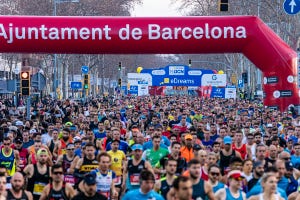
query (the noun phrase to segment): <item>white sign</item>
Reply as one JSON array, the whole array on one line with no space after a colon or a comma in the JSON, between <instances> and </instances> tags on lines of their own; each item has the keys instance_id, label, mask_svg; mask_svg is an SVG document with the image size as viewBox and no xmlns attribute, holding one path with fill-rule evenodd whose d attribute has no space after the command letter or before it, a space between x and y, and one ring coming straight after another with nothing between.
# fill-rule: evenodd
<instances>
[{"instance_id":1,"label":"white sign","mask_svg":"<svg viewBox=\"0 0 300 200\"><path fill-rule=\"evenodd\" d=\"M148 86L152 86L152 78L151 74L145 73L128 73L127 76L127 80L130 85L138 85L139 80L141 82L147 82L148 84Z\"/></svg>"},{"instance_id":2,"label":"white sign","mask_svg":"<svg viewBox=\"0 0 300 200\"><path fill-rule=\"evenodd\" d=\"M236 99L236 88L225 88L225 99L230 99L231 98Z\"/></svg>"},{"instance_id":3,"label":"white sign","mask_svg":"<svg viewBox=\"0 0 300 200\"><path fill-rule=\"evenodd\" d=\"M204 86L208 86L221 87L225 87L226 85L226 74L205 74L202 76L201 85Z\"/></svg>"},{"instance_id":4,"label":"white sign","mask_svg":"<svg viewBox=\"0 0 300 200\"><path fill-rule=\"evenodd\" d=\"M184 66L169 66L169 75L177 75L175 76L179 75L183 75L185 74L185 70Z\"/></svg>"},{"instance_id":5,"label":"white sign","mask_svg":"<svg viewBox=\"0 0 300 200\"><path fill-rule=\"evenodd\" d=\"M151 74L152 72L152 75L165 75L166 74L165 70L152 70Z\"/></svg>"}]
</instances>

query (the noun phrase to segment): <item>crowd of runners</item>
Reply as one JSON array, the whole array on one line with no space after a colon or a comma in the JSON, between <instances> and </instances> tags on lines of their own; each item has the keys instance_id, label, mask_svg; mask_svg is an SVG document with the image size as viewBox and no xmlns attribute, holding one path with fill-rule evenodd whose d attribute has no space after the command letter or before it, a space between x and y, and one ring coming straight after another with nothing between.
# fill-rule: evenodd
<instances>
[{"instance_id":1,"label":"crowd of runners","mask_svg":"<svg viewBox=\"0 0 300 200\"><path fill-rule=\"evenodd\" d=\"M31 106L30 120L26 119L24 107L14 107L10 99L0 99L0 138L1 142L0 163L0 199L15 200L58 200L77 199L102 200L134 199L203 200L207 199L226 200L233 199L240 200L247 199L260 200L283 199L300 200L300 135L300 118L293 109L282 112L265 108L259 100L207 99L183 96L177 97L157 96L156 97L89 98L84 101L66 100L54 100L50 98L44 98Z\"/></svg>"}]
</instances>

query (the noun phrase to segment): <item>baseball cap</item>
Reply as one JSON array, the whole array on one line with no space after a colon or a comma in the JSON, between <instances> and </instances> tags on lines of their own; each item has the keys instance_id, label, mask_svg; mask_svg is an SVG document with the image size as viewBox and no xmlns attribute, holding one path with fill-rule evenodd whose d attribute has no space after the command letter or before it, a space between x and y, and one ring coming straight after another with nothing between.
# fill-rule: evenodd
<instances>
[{"instance_id":1,"label":"baseball cap","mask_svg":"<svg viewBox=\"0 0 300 200\"><path fill-rule=\"evenodd\" d=\"M96 184L96 179L95 175L88 173L90 174L85 175L84 178L84 182L88 185L92 185Z\"/></svg>"},{"instance_id":2,"label":"baseball cap","mask_svg":"<svg viewBox=\"0 0 300 200\"><path fill-rule=\"evenodd\" d=\"M24 126L24 123L21 121L16 121L15 125L18 126Z\"/></svg>"},{"instance_id":3,"label":"baseball cap","mask_svg":"<svg viewBox=\"0 0 300 200\"><path fill-rule=\"evenodd\" d=\"M285 162L285 164L286 170L291 171L289 170L293 170L294 167L292 163L290 162Z\"/></svg>"},{"instance_id":4,"label":"baseball cap","mask_svg":"<svg viewBox=\"0 0 300 200\"><path fill-rule=\"evenodd\" d=\"M71 122L67 122L66 121L65 126L72 126L74 124Z\"/></svg>"},{"instance_id":5,"label":"baseball cap","mask_svg":"<svg viewBox=\"0 0 300 200\"><path fill-rule=\"evenodd\" d=\"M185 136L185 140L190 139L192 140L193 138L194 137L190 134L188 134Z\"/></svg>"},{"instance_id":6,"label":"baseball cap","mask_svg":"<svg viewBox=\"0 0 300 200\"><path fill-rule=\"evenodd\" d=\"M133 151L138 150L143 150L143 146L140 144L134 144L132 147L132 149Z\"/></svg>"},{"instance_id":7,"label":"baseball cap","mask_svg":"<svg viewBox=\"0 0 300 200\"><path fill-rule=\"evenodd\" d=\"M268 128L272 128L274 126L271 124L267 124L266 128L267 127Z\"/></svg>"},{"instance_id":8,"label":"baseball cap","mask_svg":"<svg viewBox=\"0 0 300 200\"><path fill-rule=\"evenodd\" d=\"M237 170L233 170L228 173L228 178L244 178L244 177L241 172L242 171Z\"/></svg>"},{"instance_id":9,"label":"baseball cap","mask_svg":"<svg viewBox=\"0 0 300 200\"><path fill-rule=\"evenodd\" d=\"M23 143L23 139L19 137L15 139L15 143Z\"/></svg>"},{"instance_id":10,"label":"baseball cap","mask_svg":"<svg viewBox=\"0 0 300 200\"><path fill-rule=\"evenodd\" d=\"M41 148L37 151L37 155L49 155L47 150L45 148Z\"/></svg>"},{"instance_id":11,"label":"baseball cap","mask_svg":"<svg viewBox=\"0 0 300 200\"><path fill-rule=\"evenodd\" d=\"M232 144L232 138L229 136L225 136L223 140L224 144Z\"/></svg>"},{"instance_id":12,"label":"baseball cap","mask_svg":"<svg viewBox=\"0 0 300 200\"><path fill-rule=\"evenodd\" d=\"M196 144L192 147L194 148L192 149L197 151L202 149L200 145L198 144Z\"/></svg>"},{"instance_id":13,"label":"baseball cap","mask_svg":"<svg viewBox=\"0 0 300 200\"><path fill-rule=\"evenodd\" d=\"M253 168L260 167L258 166L263 166L263 163L261 161L257 161L253 163Z\"/></svg>"}]
</instances>

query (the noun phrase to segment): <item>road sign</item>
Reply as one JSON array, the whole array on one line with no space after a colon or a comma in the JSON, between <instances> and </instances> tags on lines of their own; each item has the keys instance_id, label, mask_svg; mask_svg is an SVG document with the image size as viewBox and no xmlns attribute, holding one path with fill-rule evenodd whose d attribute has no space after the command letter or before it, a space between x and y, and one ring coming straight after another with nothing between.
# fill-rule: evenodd
<instances>
[{"instance_id":1,"label":"road sign","mask_svg":"<svg viewBox=\"0 0 300 200\"><path fill-rule=\"evenodd\" d=\"M285 0L283 4L284 11L288 14L291 15L297 14L300 10L300 1L298 0Z\"/></svg>"},{"instance_id":2,"label":"road sign","mask_svg":"<svg viewBox=\"0 0 300 200\"><path fill-rule=\"evenodd\" d=\"M81 89L82 87L82 82L71 82L71 89Z\"/></svg>"},{"instance_id":3,"label":"road sign","mask_svg":"<svg viewBox=\"0 0 300 200\"><path fill-rule=\"evenodd\" d=\"M82 74L88 74L89 70L89 67L87 66L82 66L81 68Z\"/></svg>"},{"instance_id":4,"label":"road sign","mask_svg":"<svg viewBox=\"0 0 300 200\"><path fill-rule=\"evenodd\" d=\"M244 87L244 83L242 79L241 79L239 80L238 81L238 88L243 88Z\"/></svg>"}]
</instances>

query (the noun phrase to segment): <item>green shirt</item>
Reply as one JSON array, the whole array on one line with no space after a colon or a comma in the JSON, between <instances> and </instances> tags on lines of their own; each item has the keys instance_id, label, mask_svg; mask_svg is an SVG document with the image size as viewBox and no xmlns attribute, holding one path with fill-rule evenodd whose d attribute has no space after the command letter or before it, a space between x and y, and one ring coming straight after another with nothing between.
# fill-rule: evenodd
<instances>
[{"instance_id":1,"label":"green shirt","mask_svg":"<svg viewBox=\"0 0 300 200\"><path fill-rule=\"evenodd\" d=\"M169 151L168 150L164 148L160 148L156 151L155 152L153 148L151 149L149 149L145 151L145 159L150 162L151 166L154 167L155 167L155 166L160 160L162 158L169 154Z\"/></svg>"}]
</instances>

